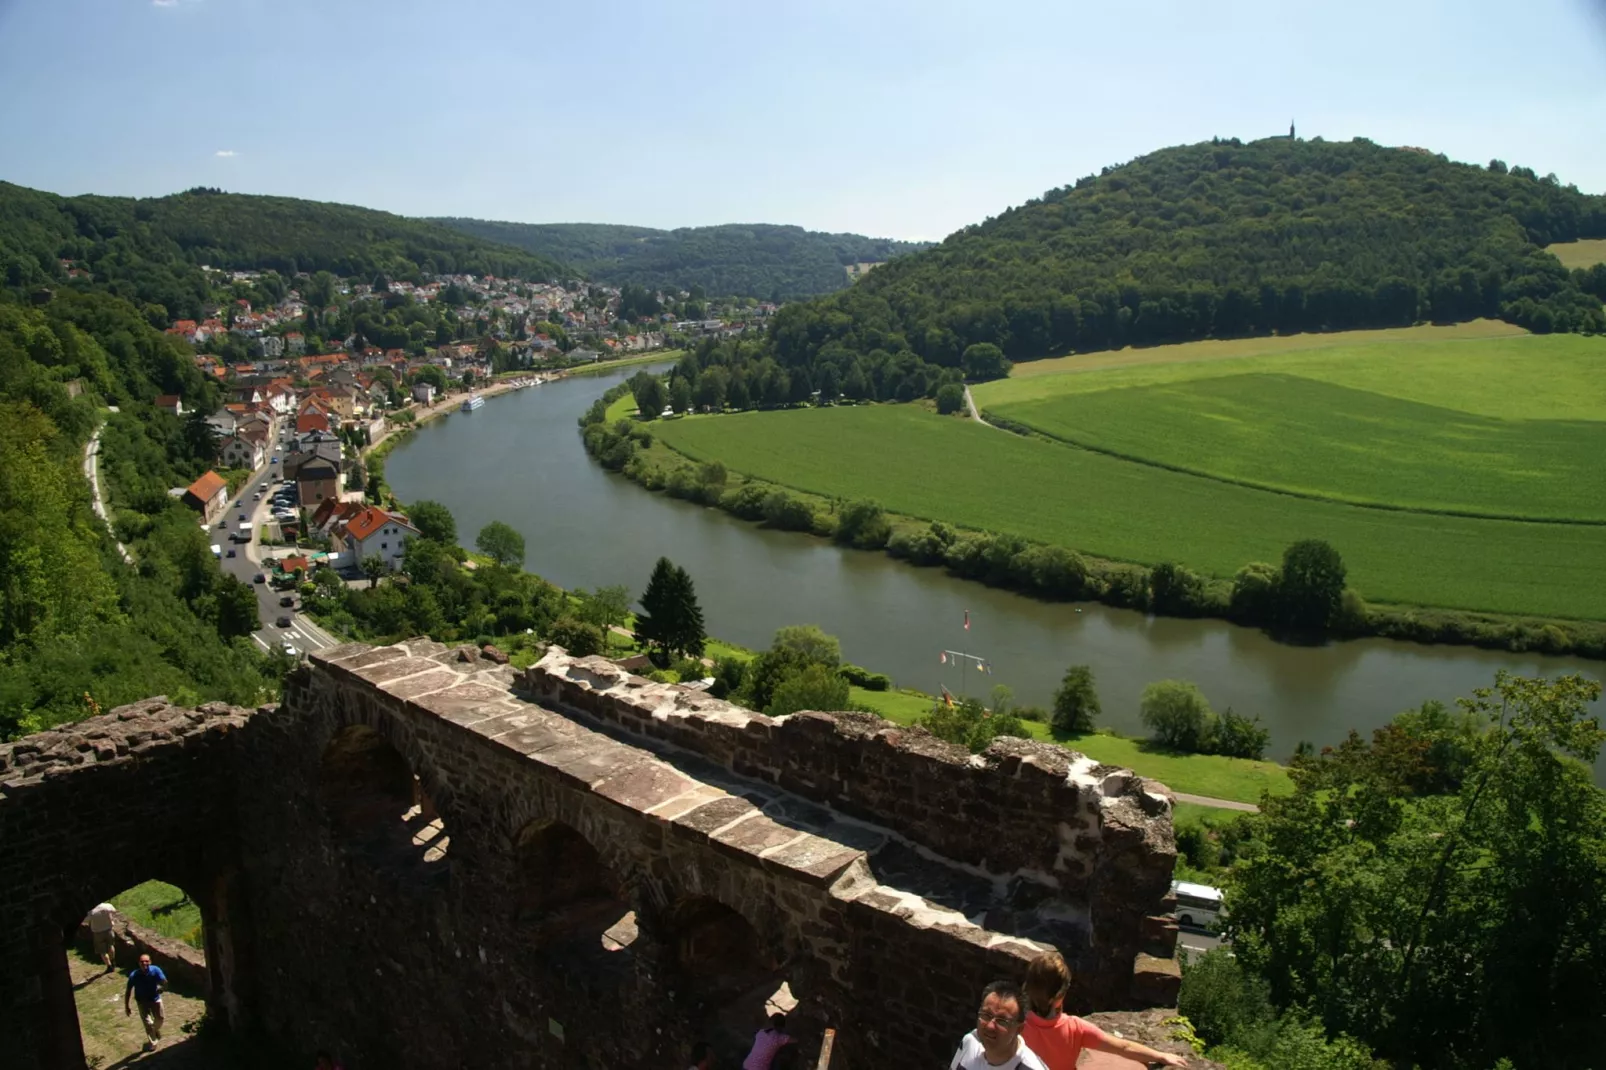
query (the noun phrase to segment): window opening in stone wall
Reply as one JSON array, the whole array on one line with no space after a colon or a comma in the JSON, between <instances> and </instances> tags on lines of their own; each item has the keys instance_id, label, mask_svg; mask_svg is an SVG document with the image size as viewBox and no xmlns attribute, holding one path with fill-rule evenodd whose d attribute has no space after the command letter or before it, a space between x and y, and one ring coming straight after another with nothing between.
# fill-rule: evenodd
<instances>
[{"instance_id":1,"label":"window opening in stone wall","mask_svg":"<svg viewBox=\"0 0 1606 1070\"><path fill-rule=\"evenodd\" d=\"M604 987L614 984L614 975L633 969L633 948L638 936L635 912L630 908L623 883L579 832L563 823L538 823L525 827L516 841L517 874L516 923L526 931L526 938L552 963L566 968L584 980Z\"/></svg>"},{"instance_id":2,"label":"window opening in stone wall","mask_svg":"<svg viewBox=\"0 0 1606 1070\"><path fill-rule=\"evenodd\" d=\"M346 846L364 853L373 864L394 867L413 865L431 868L444 864L451 842L433 801L403 756L374 730L365 726L349 726L337 734L325 750L321 772L321 790L336 832Z\"/></svg>"}]
</instances>

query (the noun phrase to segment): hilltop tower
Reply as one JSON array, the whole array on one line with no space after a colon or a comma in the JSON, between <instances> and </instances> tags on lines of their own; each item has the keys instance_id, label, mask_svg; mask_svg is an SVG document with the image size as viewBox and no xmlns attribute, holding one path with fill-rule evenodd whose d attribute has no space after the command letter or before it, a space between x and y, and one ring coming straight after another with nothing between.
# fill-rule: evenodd
<instances>
[{"instance_id":1,"label":"hilltop tower","mask_svg":"<svg viewBox=\"0 0 1606 1070\"><path fill-rule=\"evenodd\" d=\"M1291 141L1296 140L1295 124L1293 120L1291 119L1289 135L1288 136Z\"/></svg>"}]
</instances>

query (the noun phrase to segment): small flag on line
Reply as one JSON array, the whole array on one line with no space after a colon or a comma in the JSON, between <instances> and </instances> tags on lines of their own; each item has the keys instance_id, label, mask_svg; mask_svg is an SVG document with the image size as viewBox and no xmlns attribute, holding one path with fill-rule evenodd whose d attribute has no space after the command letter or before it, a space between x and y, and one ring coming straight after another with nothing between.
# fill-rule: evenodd
<instances>
[{"instance_id":1,"label":"small flag on line","mask_svg":"<svg viewBox=\"0 0 1606 1070\"><path fill-rule=\"evenodd\" d=\"M964 611L964 629L968 631L970 628L970 621L968 609Z\"/></svg>"},{"instance_id":2,"label":"small flag on line","mask_svg":"<svg viewBox=\"0 0 1606 1070\"><path fill-rule=\"evenodd\" d=\"M954 705L953 697L945 686L939 685L941 689L941 696L945 706L951 709Z\"/></svg>"},{"instance_id":3,"label":"small flag on line","mask_svg":"<svg viewBox=\"0 0 1606 1070\"><path fill-rule=\"evenodd\" d=\"M948 660L948 656L945 650L944 652L940 653L940 664L946 664Z\"/></svg>"}]
</instances>

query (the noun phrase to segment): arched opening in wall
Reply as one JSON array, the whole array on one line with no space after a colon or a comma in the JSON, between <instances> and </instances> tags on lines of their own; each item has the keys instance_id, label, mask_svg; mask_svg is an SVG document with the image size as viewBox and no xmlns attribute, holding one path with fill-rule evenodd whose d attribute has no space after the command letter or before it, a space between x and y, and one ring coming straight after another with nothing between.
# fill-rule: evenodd
<instances>
[{"instance_id":1,"label":"arched opening in wall","mask_svg":"<svg viewBox=\"0 0 1606 1070\"><path fill-rule=\"evenodd\" d=\"M234 959L233 934L227 917L228 879L220 877L216 887L198 887L199 899L180 886L152 880L135 885L91 904L81 919L68 919L58 955L60 966L59 984L71 990L59 999L59 1029L73 1038L61 1037L51 1065L105 1067L126 1065L148 1051L170 1052L162 1058L186 1065L224 1065L228 1040L220 1030L193 1031L205 1015L226 1025L234 994L232 978L226 975ZM76 1022L67 1021L68 1008L76 1014Z\"/></svg>"},{"instance_id":2,"label":"arched opening in wall","mask_svg":"<svg viewBox=\"0 0 1606 1070\"><path fill-rule=\"evenodd\" d=\"M564 823L537 822L523 828L516 839L517 892L514 898L515 922L551 968L570 974L582 984L604 993L617 989L619 979L633 969L633 948L638 936L635 915L629 904L623 882L579 832Z\"/></svg>"},{"instance_id":3,"label":"arched opening in wall","mask_svg":"<svg viewBox=\"0 0 1606 1070\"><path fill-rule=\"evenodd\" d=\"M819 1007L793 994L800 978L794 964L774 961L755 929L739 912L710 897L696 897L679 904L669 915L669 935L676 972L677 995L696 1034L714 1047L717 1065L741 1065L757 1033L775 1013L787 1016L786 1030L799 1041L796 1054L808 1058L798 1065L811 1065L828 1018Z\"/></svg>"},{"instance_id":4,"label":"arched opening in wall","mask_svg":"<svg viewBox=\"0 0 1606 1070\"><path fill-rule=\"evenodd\" d=\"M362 855L367 864L382 868L415 870L421 875L444 874L450 840L436 807L406 759L374 729L355 724L339 731L325 748L320 774L320 789L335 832L343 846Z\"/></svg>"}]
</instances>

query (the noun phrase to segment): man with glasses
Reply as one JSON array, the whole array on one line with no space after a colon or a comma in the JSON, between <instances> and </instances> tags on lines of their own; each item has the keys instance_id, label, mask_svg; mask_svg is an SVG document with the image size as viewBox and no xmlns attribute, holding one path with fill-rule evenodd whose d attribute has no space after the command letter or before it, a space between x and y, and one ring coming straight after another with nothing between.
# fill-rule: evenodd
<instances>
[{"instance_id":1,"label":"man with glasses","mask_svg":"<svg viewBox=\"0 0 1606 1070\"><path fill-rule=\"evenodd\" d=\"M138 967L129 973L124 999L125 1015L132 1015L128 997L132 994L139 1007L141 1020L148 1037L143 1050L152 1051L160 1041L163 1022L162 991L167 981L164 971L153 965L149 954L140 954Z\"/></svg>"},{"instance_id":2,"label":"man with glasses","mask_svg":"<svg viewBox=\"0 0 1606 1070\"><path fill-rule=\"evenodd\" d=\"M975 1029L964 1037L950 1064L950 1070L1047 1070L1045 1063L1019 1039L1025 1019L1024 1001L1018 986L1006 981L997 981L984 988Z\"/></svg>"}]
</instances>

